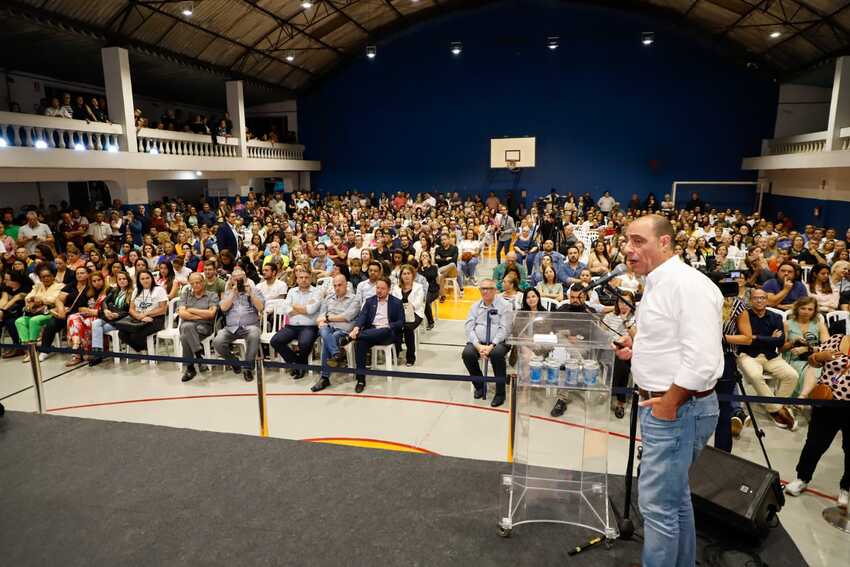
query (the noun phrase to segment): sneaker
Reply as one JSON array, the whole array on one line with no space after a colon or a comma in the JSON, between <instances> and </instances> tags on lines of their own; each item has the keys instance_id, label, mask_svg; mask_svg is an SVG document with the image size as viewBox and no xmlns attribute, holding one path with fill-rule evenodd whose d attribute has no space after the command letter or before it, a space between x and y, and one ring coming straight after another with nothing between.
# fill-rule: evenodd
<instances>
[{"instance_id":1,"label":"sneaker","mask_svg":"<svg viewBox=\"0 0 850 567\"><path fill-rule=\"evenodd\" d=\"M850 501L850 492L847 490L840 490L839 495L837 501L838 507L844 510L848 510L848 504Z\"/></svg>"},{"instance_id":2,"label":"sneaker","mask_svg":"<svg viewBox=\"0 0 850 567\"><path fill-rule=\"evenodd\" d=\"M791 431L795 431L798 425L796 420L787 408L783 407L778 411L770 414L776 426L783 429L788 429Z\"/></svg>"},{"instance_id":3,"label":"sneaker","mask_svg":"<svg viewBox=\"0 0 850 567\"><path fill-rule=\"evenodd\" d=\"M795 479L787 484L785 488L785 492L790 495L795 497L800 495L807 487L808 483L799 479Z\"/></svg>"},{"instance_id":4,"label":"sneaker","mask_svg":"<svg viewBox=\"0 0 850 567\"><path fill-rule=\"evenodd\" d=\"M40 353L39 356L39 361L42 362L46 361L49 356L49 354L47 353Z\"/></svg>"},{"instance_id":5,"label":"sneaker","mask_svg":"<svg viewBox=\"0 0 850 567\"><path fill-rule=\"evenodd\" d=\"M731 432L734 438L738 438L744 428L745 428L750 424L751 420L750 416L740 409L731 417Z\"/></svg>"},{"instance_id":6,"label":"sneaker","mask_svg":"<svg viewBox=\"0 0 850 567\"><path fill-rule=\"evenodd\" d=\"M565 412L567 407L567 403L562 399L558 399L552 409L550 413L551 417L558 417L562 416Z\"/></svg>"}]
</instances>

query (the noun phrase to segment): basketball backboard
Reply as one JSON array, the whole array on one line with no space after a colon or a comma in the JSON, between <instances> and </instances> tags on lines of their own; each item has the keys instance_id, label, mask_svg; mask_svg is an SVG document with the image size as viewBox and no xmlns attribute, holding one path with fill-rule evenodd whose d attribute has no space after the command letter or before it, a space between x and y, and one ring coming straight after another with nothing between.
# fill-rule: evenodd
<instances>
[{"instance_id":1,"label":"basketball backboard","mask_svg":"<svg viewBox=\"0 0 850 567\"><path fill-rule=\"evenodd\" d=\"M507 168L511 169L535 167L535 157L536 137L522 137L520 138L499 138L491 139L491 145L490 168Z\"/></svg>"}]
</instances>

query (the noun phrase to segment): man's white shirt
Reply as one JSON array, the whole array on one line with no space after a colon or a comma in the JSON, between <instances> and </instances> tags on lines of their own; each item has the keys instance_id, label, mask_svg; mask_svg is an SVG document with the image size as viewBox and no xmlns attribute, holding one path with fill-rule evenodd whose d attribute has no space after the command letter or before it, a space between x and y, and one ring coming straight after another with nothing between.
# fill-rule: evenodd
<instances>
[{"instance_id":1,"label":"man's white shirt","mask_svg":"<svg viewBox=\"0 0 850 567\"><path fill-rule=\"evenodd\" d=\"M674 255L647 275L644 294L637 308L636 319L637 334L634 339L632 362L632 373L636 384L643 389L656 392L667 391L673 383L687 390L702 391L712 389L723 372L724 362L722 347L722 312L723 298L718 287L707 277L695 269L679 261Z\"/></svg>"}]
</instances>

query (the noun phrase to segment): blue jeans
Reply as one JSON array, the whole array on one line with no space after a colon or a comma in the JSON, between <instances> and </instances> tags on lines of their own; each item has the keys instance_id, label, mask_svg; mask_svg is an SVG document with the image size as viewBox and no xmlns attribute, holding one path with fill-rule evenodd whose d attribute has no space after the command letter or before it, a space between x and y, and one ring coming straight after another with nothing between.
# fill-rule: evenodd
<instances>
[{"instance_id":1,"label":"blue jeans","mask_svg":"<svg viewBox=\"0 0 850 567\"><path fill-rule=\"evenodd\" d=\"M116 330L114 326L102 319L99 318L92 321L92 348L97 348L102 350L104 345L104 336L110 332ZM115 344L110 347L115 350Z\"/></svg>"},{"instance_id":2,"label":"blue jeans","mask_svg":"<svg viewBox=\"0 0 850 567\"><path fill-rule=\"evenodd\" d=\"M458 265L458 274L459 284L462 290L463 288L465 279L470 278L475 276L477 266L479 261L478 257L474 257L467 261L459 260Z\"/></svg>"},{"instance_id":3,"label":"blue jeans","mask_svg":"<svg viewBox=\"0 0 850 567\"><path fill-rule=\"evenodd\" d=\"M339 352L338 340L341 337L348 334L348 331L337 329L330 325L319 326L319 333L322 338L321 362L322 368L321 376L328 379L330 375L327 364L327 360Z\"/></svg>"},{"instance_id":4,"label":"blue jeans","mask_svg":"<svg viewBox=\"0 0 850 567\"><path fill-rule=\"evenodd\" d=\"M651 408L640 407L639 412L643 450L638 483L639 491L639 507L644 519L644 545L642 555L642 567L694 567L696 559L696 533L688 479L688 469L715 430L719 411L716 393L703 398L687 400L678 410L677 419L669 421L659 419L651 415Z\"/></svg>"}]
</instances>

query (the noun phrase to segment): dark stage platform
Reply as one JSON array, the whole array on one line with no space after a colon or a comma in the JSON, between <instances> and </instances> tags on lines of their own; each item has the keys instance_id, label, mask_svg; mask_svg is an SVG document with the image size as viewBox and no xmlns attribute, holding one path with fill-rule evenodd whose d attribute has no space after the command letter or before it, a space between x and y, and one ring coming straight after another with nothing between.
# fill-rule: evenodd
<instances>
[{"instance_id":1,"label":"dark stage platform","mask_svg":"<svg viewBox=\"0 0 850 567\"><path fill-rule=\"evenodd\" d=\"M640 542L617 542L611 551L599 546L573 558L566 550L592 535L569 527L537 524L517 527L509 540L497 536L499 475L509 467L500 463L400 453L162 427L11 412L0 420L0 565L19 567L54 565L72 566L261 565L626 565L639 560ZM805 561L783 528L778 527L756 553L771 567L805 565ZM703 548L706 559L721 552L724 547L713 544ZM734 553L727 565L744 564L750 557ZM612 491L620 493L622 485L616 481Z\"/></svg>"}]
</instances>

